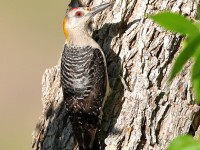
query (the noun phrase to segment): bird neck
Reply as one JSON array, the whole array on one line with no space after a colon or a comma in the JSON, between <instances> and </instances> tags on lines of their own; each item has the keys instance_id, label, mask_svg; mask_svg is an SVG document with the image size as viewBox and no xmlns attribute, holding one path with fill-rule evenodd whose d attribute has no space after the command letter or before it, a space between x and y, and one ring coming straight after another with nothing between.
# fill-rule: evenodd
<instances>
[{"instance_id":1,"label":"bird neck","mask_svg":"<svg viewBox=\"0 0 200 150\"><path fill-rule=\"evenodd\" d=\"M71 45L80 47L84 46L88 46L88 45L98 48L99 46L92 38L89 34L87 30L88 29L81 28L83 29L71 29L67 31L67 33L66 44L70 46Z\"/></svg>"}]
</instances>

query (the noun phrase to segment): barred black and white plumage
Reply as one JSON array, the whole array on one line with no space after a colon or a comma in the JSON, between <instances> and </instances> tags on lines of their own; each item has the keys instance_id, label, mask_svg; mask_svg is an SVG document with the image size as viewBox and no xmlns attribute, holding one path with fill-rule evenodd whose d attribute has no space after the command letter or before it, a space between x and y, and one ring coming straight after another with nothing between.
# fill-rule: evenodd
<instances>
[{"instance_id":1,"label":"barred black and white plumage","mask_svg":"<svg viewBox=\"0 0 200 150\"><path fill-rule=\"evenodd\" d=\"M70 46L65 45L61 60L61 84L63 89L64 99L66 106L72 125L74 133L79 144L84 147L92 147L93 142L99 122L101 118L101 114L102 104L106 93L107 83L107 77L106 66L103 54L100 50L96 48L92 48L91 46L82 47L78 47Z\"/></svg>"},{"instance_id":2,"label":"barred black and white plumage","mask_svg":"<svg viewBox=\"0 0 200 150\"><path fill-rule=\"evenodd\" d=\"M63 91L64 101L66 108L68 114L71 122L73 131L79 145L79 150L85 149L83 150L89 149L98 150L99 148L94 143L96 132L101 121L102 114L102 110L105 101L109 93L109 84L108 79L106 62L105 57L101 48L92 38L88 33L88 24L91 18L96 14L107 8L113 4L107 3L96 6L92 8L86 7L77 7L78 1L71 3L72 8L68 10L64 19L63 24L63 29L66 39L65 45L61 60L61 84Z\"/></svg>"}]
</instances>

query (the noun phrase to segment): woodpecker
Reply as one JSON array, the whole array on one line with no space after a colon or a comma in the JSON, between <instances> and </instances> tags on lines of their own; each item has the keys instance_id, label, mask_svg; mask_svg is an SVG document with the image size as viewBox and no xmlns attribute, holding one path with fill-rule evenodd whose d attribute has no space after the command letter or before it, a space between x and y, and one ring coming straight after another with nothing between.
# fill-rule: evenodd
<instances>
[{"instance_id":1,"label":"woodpecker","mask_svg":"<svg viewBox=\"0 0 200 150\"><path fill-rule=\"evenodd\" d=\"M66 39L61 59L61 85L63 92L63 98L69 118L71 122L74 135L78 143L80 149L93 149L93 144L98 127L101 122L102 114L102 110L106 99L109 94L109 89L110 89L108 80L106 60L103 52L101 48L91 37L88 32L88 24L93 17L98 13L111 6L111 3L107 3L99 5L93 8L87 7L77 7L69 9L67 12L63 22L63 29Z\"/></svg>"}]
</instances>

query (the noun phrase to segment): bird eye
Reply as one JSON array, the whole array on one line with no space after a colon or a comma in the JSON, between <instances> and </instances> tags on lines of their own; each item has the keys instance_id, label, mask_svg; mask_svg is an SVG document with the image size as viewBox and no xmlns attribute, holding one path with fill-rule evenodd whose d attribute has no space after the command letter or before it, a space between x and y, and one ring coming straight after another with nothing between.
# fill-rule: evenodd
<instances>
[{"instance_id":1,"label":"bird eye","mask_svg":"<svg viewBox=\"0 0 200 150\"><path fill-rule=\"evenodd\" d=\"M80 11L77 11L75 14L76 17L82 17L83 15L84 14Z\"/></svg>"}]
</instances>

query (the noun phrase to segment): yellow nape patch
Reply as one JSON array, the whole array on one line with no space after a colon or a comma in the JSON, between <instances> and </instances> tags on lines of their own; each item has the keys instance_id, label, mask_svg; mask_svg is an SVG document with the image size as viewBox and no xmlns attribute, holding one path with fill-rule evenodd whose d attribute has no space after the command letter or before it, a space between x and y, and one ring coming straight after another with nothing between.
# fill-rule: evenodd
<instances>
[{"instance_id":1,"label":"yellow nape patch","mask_svg":"<svg viewBox=\"0 0 200 150\"><path fill-rule=\"evenodd\" d=\"M69 43L68 33L66 28L66 24L67 22L66 18L64 18L63 23L63 31L66 38L66 42Z\"/></svg>"}]
</instances>

